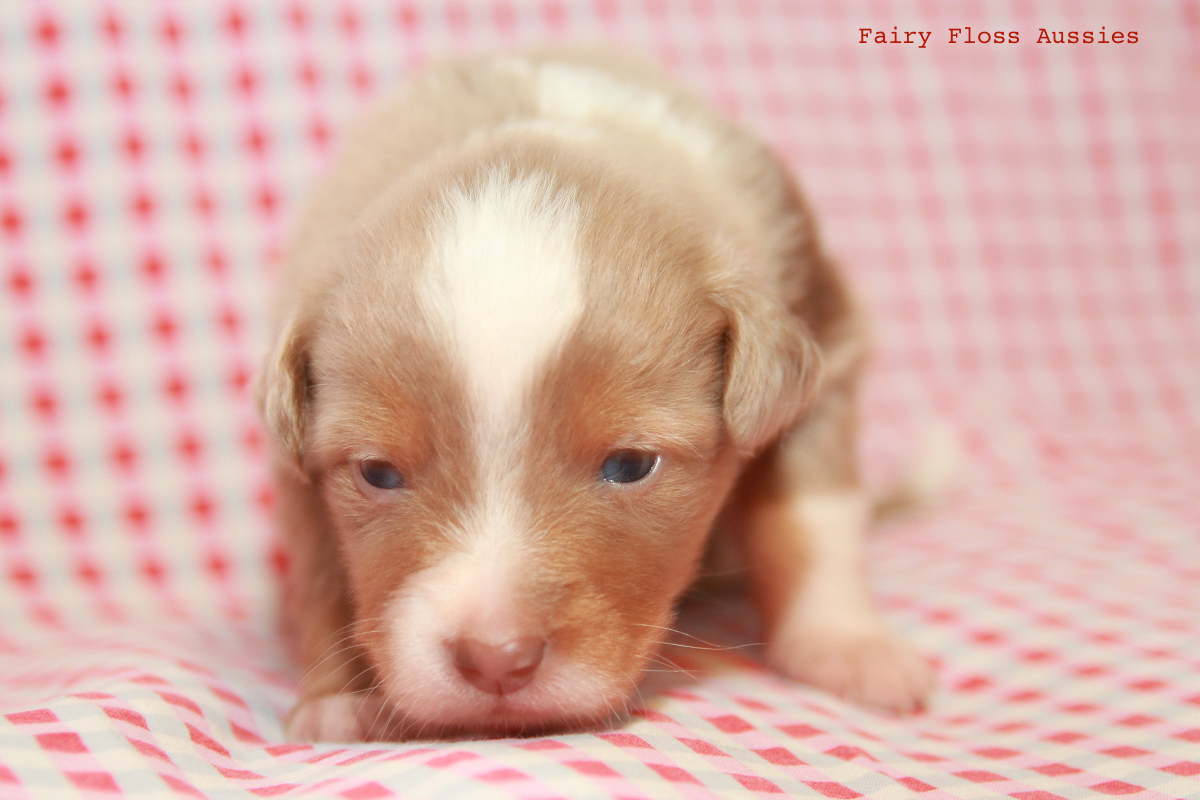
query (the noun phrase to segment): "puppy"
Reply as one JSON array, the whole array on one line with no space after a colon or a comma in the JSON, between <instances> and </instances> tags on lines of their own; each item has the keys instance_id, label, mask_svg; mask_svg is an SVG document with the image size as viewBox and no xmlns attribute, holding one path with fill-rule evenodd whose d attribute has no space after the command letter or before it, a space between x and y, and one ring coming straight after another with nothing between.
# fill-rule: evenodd
<instances>
[{"instance_id":1,"label":"puppy","mask_svg":"<svg viewBox=\"0 0 1200 800\"><path fill-rule=\"evenodd\" d=\"M901 712L918 709L932 684L925 662L888 631L872 603L863 573L863 534L871 510L855 464L855 391L865 348L863 326L841 279L819 245L810 214L784 168L762 144L647 68L598 55L533 53L449 63L421 73L355 131L304 211L284 260L274 343L259 381L259 408L277 452L279 523L291 556L286 603L306 671L286 729L293 739L342 741L537 734L598 725L620 715L672 620L674 604L695 577L710 533L715 527L743 553L769 638L766 658L780 673L869 705Z\"/></svg>"}]
</instances>

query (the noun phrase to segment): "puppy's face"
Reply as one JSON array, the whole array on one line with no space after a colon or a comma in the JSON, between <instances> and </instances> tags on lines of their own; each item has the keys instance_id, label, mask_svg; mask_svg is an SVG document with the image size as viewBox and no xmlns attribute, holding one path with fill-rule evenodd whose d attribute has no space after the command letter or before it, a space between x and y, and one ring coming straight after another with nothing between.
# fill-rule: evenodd
<instances>
[{"instance_id":1,"label":"puppy's face","mask_svg":"<svg viewBox=\"0 0 1200 800\"><path fill-rule=\"evenodd\" d=\"M515 734L586 726L622 709L671 620L673 603L693 577L706 535L745 455L799 412L812 372L809 340L781 309L712 288L719 257L696 219L633 192L492 164L438 180L391 199L339 254L346 261L284 336L265 406L281 444L289 443L329 512L340 549L353 600L355 633L390 704L412 735Z\"/></svg>"}]
</instances>

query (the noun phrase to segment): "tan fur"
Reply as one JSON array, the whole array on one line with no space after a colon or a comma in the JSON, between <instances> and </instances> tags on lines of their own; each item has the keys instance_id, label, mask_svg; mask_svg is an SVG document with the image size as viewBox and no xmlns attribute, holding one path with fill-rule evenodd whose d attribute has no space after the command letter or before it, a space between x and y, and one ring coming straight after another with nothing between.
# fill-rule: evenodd
<instances>
[{"instance_id":1,"label":"tan fur","mask_svg":"<svg viewBox=\"0 0 1200 800\"><path fill-rule=\"evenodd\" d=\"M919 706L930 686L923 663L885 632L863 584L859 525L837 522L853 504L820 501L861 491L854 461L854 386L864 350L862 327L842 283L818 245L810 215L785 171L761 144L646 68L592 54L538 53L439 65L418 76L348 137L341 156L307 205L286 256L277 312L277 336L259 383L260 410L279 452L280 526L293 558L287 601L307 671L288 729L295 738L347 740L540 732L598 724L625 706L696 567L718 513L750 562L758 599L772 637L769 658L785 673L875 705L903 711ZM482 460L473 437L479 425L452 341L418 300L450 186L471 195L488 175L512 181L537 178L577 206L583 314L534 377L500 464ZM395 629L397 618L447 624L447 636L489 636L479 616L499 614L513 636L539 636L548 643L544 662L527 689L495 697L457 681L417 632ZM490 536L479 515L499 501L519 510L513 560L498 591L504 609L475 608L469 579L462 599L425 596ZM568 92L554 114L539 105L538 74L611 81L643 98L644 117L591 111ZM661 466L642 483L616 486L596 479L606 455L624 447L659 452ZM400 492L366 491L354 473L363 458L391 462L406 478ZM645 124L659 114L673 134ZM406 618L414 602L432 610Z\"/></svg>"}]
</instances>

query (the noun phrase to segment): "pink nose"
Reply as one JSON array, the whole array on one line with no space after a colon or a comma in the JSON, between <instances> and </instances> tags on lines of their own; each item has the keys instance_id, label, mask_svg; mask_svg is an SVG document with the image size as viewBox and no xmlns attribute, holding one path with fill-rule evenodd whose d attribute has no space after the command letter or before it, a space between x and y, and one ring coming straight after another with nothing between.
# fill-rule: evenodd
<instances>
[{"instance_id":1,"label":"pink nose","mask_svg":"<svg viewBox=\"0 0 1200 800\"><path fill-rule=\"evenodd\" d=\"M529 683L542 660L546 642L540 637L522 637L499 643L484 642L465 636L452 641L449 645L455 666L465 680L480 690L499 695L515 692Z\"/></svg>"}]
</instances>

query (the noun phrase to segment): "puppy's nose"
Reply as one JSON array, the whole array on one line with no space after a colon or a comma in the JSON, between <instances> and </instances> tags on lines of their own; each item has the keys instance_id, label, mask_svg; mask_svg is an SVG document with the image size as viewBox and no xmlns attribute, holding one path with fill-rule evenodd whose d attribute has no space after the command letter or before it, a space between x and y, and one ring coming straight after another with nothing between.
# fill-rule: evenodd
<instances>
[{"instance_id":1,"label":"puppy's nose","mask_svg":"<svg viewBox=\"0 0 1200 800\"><path fill-rule=\"evenodd\" d=\"M529 683L542 660L546 643L544 639L536 636L521 637L498 643L485 642L463 635L449 644L454 664L464 679L480 690L499 695L515 692Z\"/></svg>"}]
</instances>

